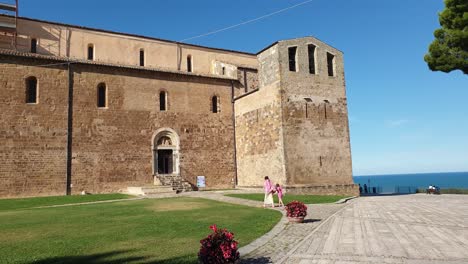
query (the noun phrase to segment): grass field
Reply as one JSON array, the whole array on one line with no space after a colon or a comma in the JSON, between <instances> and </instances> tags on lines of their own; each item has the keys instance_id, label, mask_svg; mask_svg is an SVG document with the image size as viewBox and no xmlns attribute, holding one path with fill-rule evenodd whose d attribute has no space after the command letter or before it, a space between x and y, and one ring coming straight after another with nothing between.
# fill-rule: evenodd
<instances>
[{"instance_id":1,"label":"grass field","mask_svg":"<svg viewBox=\"0 0 468 264\"><path fill-rule=\"evenodd\" d=\"M22 209L46 206L57 205L70 204L79 203L100 201L111 200L116 200L121 199L134 198L134 196L127 195L123 194L97 194L95 195L83 195L61 196L38 197L32 198L10 199L0 199L0 211Z\"/></svg>"},{"instance_id":2,"label":"grass field","mask_svg":"<svg viewBox=\"0 0 468 264\"><path fill-rule=\"evenodd\" d=\"M200 246L199 241L210 233L209 226L213 224L230 229L242 247L268 231L281 219L281 213L276 211L229 204L197 198L170 198L166 199L149 199L96 204L34 209L20 209L9 204L10 210L0 210L0 263L131 263L197 263L196 255ZM41 203L30 200L28 204L36 206ZM58 198L57 203L66 203ZM18 203L22 206L26 203Z\"/></svg>"},{"instance_id":3,"label":"grass field","mask_svg":"<svg viewBox=\"0 0 468 264\"><path fill-rule=\"evenodd\" d=\"M347 196L320 195L291 195L287 194L283 197L283 201L285 205L290 202L295 200L300 201L306 204L333 203L347 197ZM264 201L264 193L253 193L251 194L226 194L226 196L234 197L239 198L258 201ZM276 204L278 201L277 195L273 197Z\"/></svg>"}]
</instances>

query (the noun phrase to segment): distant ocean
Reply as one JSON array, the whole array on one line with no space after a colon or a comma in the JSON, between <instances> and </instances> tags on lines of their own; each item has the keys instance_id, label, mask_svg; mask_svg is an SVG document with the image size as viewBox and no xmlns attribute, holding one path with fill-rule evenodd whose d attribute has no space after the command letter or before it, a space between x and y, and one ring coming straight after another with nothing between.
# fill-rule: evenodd
<instances>
[{"instance_id":1,"label":"distant ocean","mask_svg":"<svg viewBox=\"0 0 468 264\"><path fill-rule=\"evenodd\" d=\"M468 189L468 172L449 172L447 173L432 173L410 174L380 175L357 176L353 176L354 182L362 186L366 185L372 187L376 187L379 193L390 193L397 192L397 190L411 190L408 192L413 192L413 189L418 188L426 188L430 185L434 185L442 188L457 188Z\"/></svg>"}]
</instances>

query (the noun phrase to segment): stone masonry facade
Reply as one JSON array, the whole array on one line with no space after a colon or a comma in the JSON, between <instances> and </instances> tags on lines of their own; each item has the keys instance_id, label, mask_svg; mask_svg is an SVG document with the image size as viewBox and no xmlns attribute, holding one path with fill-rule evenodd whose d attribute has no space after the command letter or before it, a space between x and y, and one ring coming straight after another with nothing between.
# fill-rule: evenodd
<instances>
[{"instance_id":1,"label":"stone masonry facade","mask_svg":"<svg viewBox=\"0 0 468 264\"><path fill-rule=\"evenodd\" d=\"M157 182L168 185L183 181L188 190L196 190L197 176L205 176L207 189L261 186L265 175L284 185L288 192L331 194L356 194L357 189L352 180L351 161L343 63L341 52L312 37L280 41L256 54L205 47L127 34L25 18L19 18L18 46L13 47L0 37L0 197L17 197L77 194L81 192L102 193L123 191L130 186L148 186ZM315 45L315 75L308 72L307 46ZM327 76L327 65L328 53L333 54L334 76ZM290 72L291 46L297 47L294 59L296 70ZM114 49L123 51L115 56L110 56ZM59 37L52 34L41 34L45 32L60 32ZM38 49L32 50L28 43L35 43ZM129 58L139 53L140 61ZM0 15L0 21L10 17Z\"/></svg>"}]
</instances>

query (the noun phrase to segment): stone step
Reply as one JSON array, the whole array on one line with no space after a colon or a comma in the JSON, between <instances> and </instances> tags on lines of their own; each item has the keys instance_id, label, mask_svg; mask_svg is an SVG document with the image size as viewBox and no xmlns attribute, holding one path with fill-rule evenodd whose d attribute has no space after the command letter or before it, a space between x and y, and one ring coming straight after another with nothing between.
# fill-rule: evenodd
<instances>
[{"instance_id":1,"label":"stone step","mask_svg":"<svg viewBox=\"0 0 468 264\"><path fill-rule=\"evenodd\" d=\"M172 186L144 186L142 187L127 187L127 192L128 194L137 195L159 194L164 193L174 193L176 192L173 188Z\"/></svg>"}]
</instances>

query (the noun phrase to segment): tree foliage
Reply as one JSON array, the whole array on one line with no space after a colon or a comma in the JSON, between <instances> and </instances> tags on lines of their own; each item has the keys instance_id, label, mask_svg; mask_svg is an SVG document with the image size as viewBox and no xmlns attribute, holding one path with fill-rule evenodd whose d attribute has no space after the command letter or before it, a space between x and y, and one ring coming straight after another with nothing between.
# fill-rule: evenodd
<instances>
[{"instance_id":1,"label":"tree foliage","mask_svg":"<svg viewBox=\"0 0 468 264\"><path fill-rule=\"evenodd\" d=\"M425 55L424 59L428 64L429 68L434 71L450 72L454 70L461 70L464 74L468 74L468 0L445 0L446 7L439 15L439 19L441 28L434 31L435 40L429 45L429 53Z\"/></svg>"}]
</instances>

